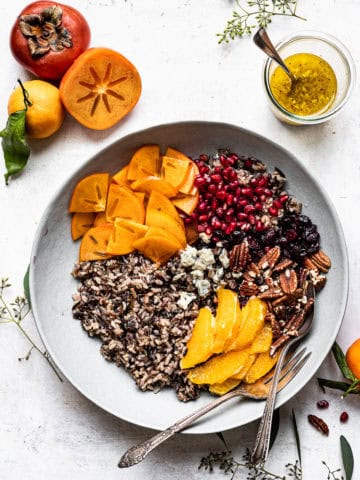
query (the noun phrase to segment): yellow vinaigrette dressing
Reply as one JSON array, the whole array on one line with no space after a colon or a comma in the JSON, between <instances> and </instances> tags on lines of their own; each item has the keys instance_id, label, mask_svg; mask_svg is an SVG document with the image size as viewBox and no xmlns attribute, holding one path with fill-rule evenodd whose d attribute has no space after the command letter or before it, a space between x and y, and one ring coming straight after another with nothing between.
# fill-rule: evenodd
<instances>
[{"instance_id":1,"label":"yellow vinaigrette dressing","mask_svg":"<svg viewBox=\"0 0 360 480\"><path fill-rule=\"evenodd\" d=\"M334 72L331 66L319 56L308 53L299 53L290 56L284 61L296 78L296 82L292 82L286 73L279 66L275 69L270 79L270 88L275 99L283 108L290 112L300 116L307 116L322 113L329 109L335 98L337 89L337 80Z\"/></svg>"}]
</instances>

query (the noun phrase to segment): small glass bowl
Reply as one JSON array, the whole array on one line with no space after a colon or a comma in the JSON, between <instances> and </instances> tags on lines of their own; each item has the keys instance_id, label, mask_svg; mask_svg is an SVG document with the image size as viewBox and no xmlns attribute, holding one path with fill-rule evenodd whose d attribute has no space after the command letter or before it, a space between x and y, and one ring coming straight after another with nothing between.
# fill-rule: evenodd
<instances>
[{"instance_id":1,"label":"small glass bowl","mask_svg":"<svg viewBox=\"0 0 360 480\"><path fill-rule=\"evenodd\" d=\"M288 111L278 103L274 97L270 88L270 79L274 70L279 65L273 60L268 58L265 63L263 73L263 79L267 98L273 112L278 119L286 123L293 125L303 125L318 124L332 119L343 107L346 103L354 86L356 73L353 59L347 48L339 41L330 35L318 32L307 31L298 33L282 40L276 47L280 55L284 60L292 54L301 53L311 53L320 57L327 61L333 69L337 79L337 92L334 100L329 109L320 113L306 116L300 116Z\"/></svg>"}]
</instances>

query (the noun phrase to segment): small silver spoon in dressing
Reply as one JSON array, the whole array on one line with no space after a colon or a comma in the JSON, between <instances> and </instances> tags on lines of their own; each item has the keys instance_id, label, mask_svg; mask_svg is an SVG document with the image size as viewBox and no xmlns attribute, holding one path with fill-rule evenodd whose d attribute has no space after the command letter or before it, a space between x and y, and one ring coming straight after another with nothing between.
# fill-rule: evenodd
<instances>
[{"instance_id":1,"label":"small silver spoon in dressing","mask_svg":"<svg viewBox=\"0 0 360 480\"><path fill-rule=\"evenodd\" d=\"M291 72L286 65L278 53L276 49L272 43L265 29L261 27L255 34L253 38L254 43L267 55L275 61L285 72L291 80L293 86L296 83L297 79Z\"/></svg>"}]
</instances>

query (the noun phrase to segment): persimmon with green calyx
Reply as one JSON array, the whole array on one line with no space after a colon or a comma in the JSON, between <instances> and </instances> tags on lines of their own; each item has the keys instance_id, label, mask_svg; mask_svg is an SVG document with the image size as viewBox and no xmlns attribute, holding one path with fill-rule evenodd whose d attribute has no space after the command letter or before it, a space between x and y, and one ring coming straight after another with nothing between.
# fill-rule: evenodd
<instances>
[{"instance_id":1,"label":"persimmon with green calyx","mask_svg":"<svg viewBox=\"0 0 360 480\"><path fill-rule=\"evenodd\" d=\"M17 17L10 34L10 45L13 56L23 67L41 79L52 80L60 79L78 56L88 48L90 41L90 28L84 16L77 10L70 6L46 0L42 1L36 1L26 6Z\"/></svg>"},{"instance_id":2,"label":"persimmon with green calyx","mask_svg":"<svg viewBox=\"0 0 360 480\"><path fill-rule=\"evenodd\" d=\"M60 95L66 110L80 123L89 129L102 130L112 127L133 109L138 101L141 94L141 78L135 66L121 54L108 48L90 48L76 58L74 62L66 72L60 83Z\"/></svg>"}]
</instances>

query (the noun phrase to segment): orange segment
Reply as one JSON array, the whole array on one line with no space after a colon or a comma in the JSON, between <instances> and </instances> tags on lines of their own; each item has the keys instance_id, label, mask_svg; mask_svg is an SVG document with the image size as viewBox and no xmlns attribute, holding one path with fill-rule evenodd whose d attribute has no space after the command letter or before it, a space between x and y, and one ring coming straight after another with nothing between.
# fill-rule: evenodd
<instances>
[{"instance_id":1,"label":"orange segment","mask_svg":"<svg viewBox=\"0 0 360 480\"><path fill-rule=\"evenodd\" d=\"M175 206L183 212L187 214L187 215L191 215L194 211L198 203L199 194L197 190L196 191L195 195L179 194L176 196L172 198L172 201Z\"/></svg>"},{"instance_id":2,"label":"orange segment","mask_svg":"<svg viewBox=\"0 0 360 480\"><path fill-rule=\"evenodd\" d=\"M71 226L71 235L73 240L77 240L83 236L89 228L93 227L95 218L95 213L91 212L87 213L75 213L72 215Z\"/></svg>"},{"instance_id":3,"label":"orange segment","mask_svg":"<svg viewBox=\"0 0 360 480\"><path fill-rule=\"evenodd\" d=\"M223 395L233 389L240 384L241 380L240 380L233 378L229 378L224 381L225 382L219 383L217 383L210 385L209 390L212 393L216 395Z\"/></svg>"},{"instance_id":4,"label":"orange segment","mask_svg":"<svg viewBox=\"0 0 360 480\"><path fill-rule=\"evenodd\" d=\"M183 248L186 246L186 241L185 232L183 224L179 224L176 220L165 212L147 208L146 213L146 225L151 226L161 227L175 237L179 242Z\"/></svg>"},{"instance_id":5,"label":"orange segment","mask_svg":"<svg viewBox=\"0 0 360 480\"><path fill-rule=\"evenodd\" d=\"M132 182L131 187L134 190L144 192L149 195L154 190L161 193L167 197L172 197L176 195L177 191L174 187L164 180L158 177L154 176L149 176Z\"/></svg>"},{"instance_id":6,"label":"orange segment","mask_svg":"<svg viewBox=\"0 0 360 480\"><path fill-rule=\"evenodd\" d=\"M209 308L207 307L202 307L195 321L191 337L187 343L187 351L185 356L180 360L180 368L185 369L190 368L207 360L211 356L213 347L215 326L215 320Z\"/></svg>"},{"instance_id":7,"label":"orange segment","mask_svg":"<svg viewBox=\"0 0 360 480\"><path fill-rule=\"evenodd\" d=\"M218 303L216 317L215 338L213 346L213 353L221 353L224 349L225 342L231 337L234 326L238 323L241 316L241 311L237 293L231 290L225 288L221 288L217 290Z\"/></svg>"},{"instance_id":8,"label":"orange segment","mask_svg":"<svg viewBox=\"0 0 360 480\"><path fill-rule=\"evenodd\" d=\"M111 184L109 188L106 212L106 217L108 222L113 222L116 217L131 219L139 223L143 223L145 218L145 211L143 201L143 195L140 195L121 185Z\"/></svg>"},{"instance_id":9,"label":"orange segment","mask_svg":"<svg viewBox=\"0 0 360 480\"><path fill-rule=\"evenodd\" d=\"M135 250L134 246L134 242L138 239L143 237L147 231L148 227L142 224L129 220L120 218L116 218L115 221L113 231L108 243L107 247L106 252L115 255L124 255L132 252Z\"/></svg>"},{"instance_id":10,"label":"orange segment","mask_svg":"<svg viewBox=\"0 0 360 480\"><path fill-rule=\"evenodd\" d=\"M244 381L247 383L253 383L267 373L273 368L277 361L280 353L278 350L275 355L271 358L268 352L260 353L244 377Z\"/></svg>"},{"instance_id":11,"label":"orange segment","mask_svg":"<svg viewBox=\"0 0 360 480\"><path fill-rule=\"evenodd\" d=\"M160 172L160 166L161 162L160 157L160 150L159 145L144 145L137 150L132 157L129 164L128 177L129 180L136 180L144 178L151 176L158 176Z\"/></svg>"},{"instance_id":12,"label":"orange segment","mask_svg":"<svg viewBox=\"0 0 360 480\"><path fill-rule=\"evenodd\" d=\"M88 176L79 181L74 188L71 199L69 209L70 212L78 212L83 213L104 211L106 206L106 201L109 182L109 175L106 173L97 173Z\"/></svg>"},{"instance_id":13,"label":"orange segment","mask_svg":"<svg viewBox=\"0 0 360 480\"><path fill-rule=\"evenodd\" d=\"M249 353L247 349L244 350L232 351L213 357L203 364L193 369L188 372L188 377L190 381L196 384L208 384L221 383L233 376L243 369L248 359Z\"/></svg>"},{"instance_id":14,"label":"orange segment","mask_svg":"<svg viewBox=\"0 0 360 480\"><path fill-rule=\"evenodd\" d=\"M80 55L67 70L60 83L60 94L63 104L68 112L78 121L86 127L97 130L107 129L114 125L135 107L141 93L141 80L137 69L126 58L116 51L106 48L90 48Z\"/></svg>"},{"instance_id":15,"label":"orange segment","mask_svg":"<svg viewBox=\"0 0 360 480\"><path fill-rule=\"evenodd\" d=\"M80 246L79 259L80 263L82 261L103 260L112 257L106 251L108 242L113 230L113 225L109 224L110 225L103 225L89 229L82 238Z\"/></svg>"},{"instance_id":16,"label":"orange segment","mask_svg":"<svg viewBox=\"0 0 360 480\"><path fill-rule=\"evenodd\" d=\"M251 353L260 353L269 352L273 341L273 337L272 328L270 323L266 322L264 326L260 331L255 337L252 343L249 348L250 348Z\"/></svg>"},{"instance_id":17,"label":"orange segment","mask_svg":"<svg viewBox=\"0 0 360 480\"><path fill-rule=\"evenodd\" d=\"M184 184L187 178L188 173L191 168L190 159L186 160L163 156L162 161L161 173L161 177L165 180L177 190Z\"/></svg>"}]
</instances>

